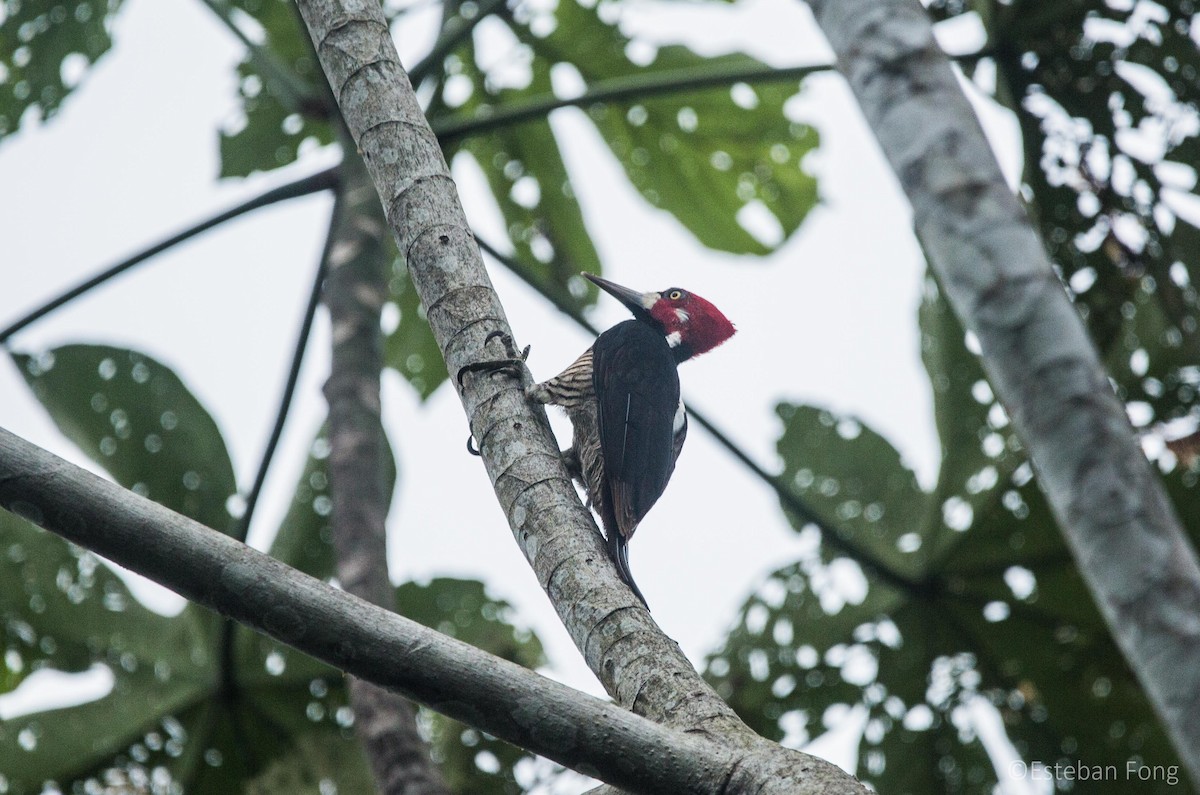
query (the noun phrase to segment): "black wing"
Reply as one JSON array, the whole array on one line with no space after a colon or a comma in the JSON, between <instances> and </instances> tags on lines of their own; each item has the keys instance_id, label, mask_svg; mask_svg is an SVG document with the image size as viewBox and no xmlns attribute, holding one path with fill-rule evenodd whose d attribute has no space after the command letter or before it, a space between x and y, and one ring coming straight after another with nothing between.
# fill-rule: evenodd
<instances>
[{"instance_id":1,"label":"black wing","mask_svg":"<svg viewBox=\"0 0 1200 795\"><path fill-rule=\"evenodd\" d=\"M630 319L602 333L593 346L593 377L598 406L598 428L606 478L609 485L612 509L622 541L627 540L642 519L662 494L673 471L676 455L674 425L680 399L680 388L676 364L672 352L663 335L640 321Z\"/></svg>"}]
</instances>

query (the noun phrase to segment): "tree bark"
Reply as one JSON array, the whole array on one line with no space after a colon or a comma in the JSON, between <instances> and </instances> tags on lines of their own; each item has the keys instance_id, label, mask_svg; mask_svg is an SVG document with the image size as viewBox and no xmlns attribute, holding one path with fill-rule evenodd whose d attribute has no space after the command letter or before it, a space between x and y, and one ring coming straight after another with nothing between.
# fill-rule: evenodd
<instances>
[{"instance_id":1,"label":"tree bark","mask_svg":"<svg viewBox=\"0 0 1200 795\"><path fill-rule=\"evenodd\" d=\"M387 296L387 229L379 214L376 195L360 159L350 150L343 160L330 243L326 250L324 300L330 314L333 344L331 375L324 390L329 406L331 521L338 579L345 591L388 610L395 607L395 593L388 576L385 522L391 497L385 472L388 454L380 413L380 374L383 364L380 312ZM363 743L379 790L388 795L449 795L449 791L431 759L427 745L418 733L413 707L400 696L370 682L350 676L347 680L357 735Z\"/></svg>"},{"instance_id":2,"label":"tree bark","mask_svg":"<svg viewBox=\"0 0 1200 795\"><path fill-rule=\"evenodd\" d=\"M654 719L721 736L743 726L731 709L712 693L672 642L665 638L614 572L591 516L580 502L563 466L544 412L525 399L519 379L501 376L467 376L461 395L489 474L515 536L592 669L618 701ZM348 125L368 165L451 374L471 361L499 358L505 354L499 343L483 344L490 332L512 333L482 262L440 151L395 54L388 30L374 2L355 4L361 19L343 15L337 3L300 3ZM685 692L655 684L647 673L631 677L629 664L658 663L655 679L688 683ZM706 704L705 715L685 714L700 701Z\"/></svg>"},{"instance_id":3,"label":"tree bark","mask_svg":"<svg viewBox=\"0 0 1200 795\"><path fill-rule=\"evenodd\" d=\"M913 207L915 228L955 311L980 342L984 367L1031 459L1038 478L1080 568L1116 640L1145 689L1194 780L1200 780L1200 566L1161 483L1144 456L1085 329L1055 274L1032 224L1008 188L971 107L958 84L946 56L936 46L929 18L917 0L808 0L837 55L839 69L847 79Z\"/></svg>"},{"instance_id":4,"label":"tree bark","mask_svg":"<svg viewBox=\"0 0 1200 795\"><path fill-rule=\"evenodd\" d=\"M580 502L566 472L543 410L525 399L522 387L525 377L470 375L459 393L490 478L515 537L588 664L618 703L664 724L697 733L744 754L742 775L764 770L763 764L789 769L805 783L821 781L820 792L860 791L860 785L833 765L764 740L747 727L703 680L675 643L665 636L617 575L590 514ZM298 4L344 118L366 162L450 373L471 362L505 355L498 345L484 346L491 332L512 335L501 305L491 285L438 144L415 97L378 4L369 0L299 0Z\"/></svg>"},{"instance_id":5,"label":"tree bark","mask_svg":"<svg viewBox=\"0 0 1200 795\"><path fill-rule=\"evenodd\" d=\"M69 463L0 428L0 507L166 586L188 598L354 675L378 684L451 717L579 771L637 793L813 795L866 791L828 763L797 765L790 756L763 752L747 753L646 720L612 704L574 690L348 594Z\"/></svg>"}]
</instances>

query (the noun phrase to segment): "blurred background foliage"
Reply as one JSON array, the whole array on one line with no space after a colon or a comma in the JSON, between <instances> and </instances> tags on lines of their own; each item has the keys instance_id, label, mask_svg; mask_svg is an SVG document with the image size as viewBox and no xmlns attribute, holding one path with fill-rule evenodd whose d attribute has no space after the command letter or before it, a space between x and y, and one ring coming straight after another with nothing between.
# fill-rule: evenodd
<instances>
[{"instance_id":1,"label":"blurred background foliage","mask_svg":"<svg viewBox=\"0 0 1200 795\"><path fill-rule=\"evenodd\" d=\"M708 659L708 676L757 728L772 736L813 737L852 704L866 719L858 772L884 792L991 792L998 775L969 721L972 702L982 697L996 707L1021 759L1094 765L1177 764L1176 756L1096 610L1000 407L976 361L974 340L961 329L930 275L920 313L922 353L933 390L943 458L935 489L926 493L887 442L853 421L810 407L781 403L783 482L828 521L823 537L813 522L796 518L796 531L813 539L813 554L776 572L747 602L725 644ZM1196 490L1197 298L1194 284L1200 262L1196 193L1198 68L1196 11L1192 2L933 0L928 8L937 20L977 13L988 34L984 57L964 69L1014 113L1020 124L1026 164L1020 189L1064 284L1088 325L1149 456L1156 461L1184 524L1196 538L1200 506ZM1132 785L1124 780L1088 781L1082 792L1127 792ZM861 576L861 588L847 589L836 574L848 567ZM1163 780L1137 783L1137 791L1172 791L1173 785Z\"/></svg>"},{"instance_id":2,"label":"blurred background foliage","mask_svg":"<svg viewBox=\"0 0 1200 795\"><path fill-rule=\"evenodd\" d=\"M1177 759L1086 590L964 331L930 275L918 318L943 454L937 482L926 491L887 440L853 418L780 399L779 476L770 479L807 552L746 591L751 593L724 641L704 663L707 677L754 728L794 746L854 713L864 722L857 774L887 793L993 792L998 774L971 717L981 700L994 706L1020 757L1049 764L1086 755L1088 765L1173 764ZM820 136L785 112L798 78L739 53L709 58L675 44L647 58L613 21L616 2L539 4L445 1L434 52L409 70L448 159L469 155L480 166L506 224L505 265L561 308L579 317L596 293L573 273L604 270L547 115L555 106L583 107L642 197L714 250L769 254L795 232L818 199L816 179L800 165ZM964 74L1017 115L1024 148L1023 197L1187 526L1197 528L1197 333L1195 277L1200 261L1196 197L1198 56L1196 11L1189 0L931 0L936 20L976 14L988 34L984 51L964 61ZM103 665L114 677L112 693L85 706L41 712L0 723L0 792L38 792L48 781L64 791L325 792L366 790L370 780L338 672L192 605L169 618L143 607L95 556L0 513L1 693L43 667L72 672ZM119 483L220 531L243 538L249 516L217 423L167 366L135 351L80 344L13 355L33 392L63 432ZM247 46L237 80L242 113L218 134L224 179L276 169L331 141L353 154L293 4L284 0L200 0ZM0 11L0 137L36 133L31 118L47 122L112 44L108 33L122 3L26 1ZM442 579L397 588L401 613L531 668L546 664L539 641L478 582ZM555 770L474 730L422 712L422 727L455 792L517 792L553 778ZM324 436L319 434L270 554L316 577L332 577ZM447 375L400 256L386 252L394 324L385 341L386 362L426 397ZM503 67L483 65L476 46L483 34L509 41L514 55ZM742 223L747 210L769 214L780 233L766 241ZM390 21L401 26L411 5L385 2ZM1124 792L1128 782L1089 782L1088 792ZM1169 791L1160 780L1139 785L1139 791Z\"/></svg>"}]
</instances>

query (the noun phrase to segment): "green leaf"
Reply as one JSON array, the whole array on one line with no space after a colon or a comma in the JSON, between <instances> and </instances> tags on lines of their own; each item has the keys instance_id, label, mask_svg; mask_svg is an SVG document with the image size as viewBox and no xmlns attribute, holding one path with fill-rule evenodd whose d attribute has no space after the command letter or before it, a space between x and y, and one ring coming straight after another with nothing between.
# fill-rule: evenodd
<instances>
[{"instance_id":1,"label":"green leaf","mask_svg":"<svg viewBox=\"0 0 1200 795\"><path fill-rule=\"evenodd\" d=\"M1021 757L1051 764L1062 756L1119 769L1133 758L1167 766L1178 762L1138 684L1112 640L1076 568L974 356L966 349L963 331L930 279L920 313L923 358L932 383L944 458L933 494L922 493L894 449L870 430L811 407L780 406L786 426L778 447L784 462L783 480L833 524L833 534L801 560L777 571L748 600L723 646L709 659L706 674L757 731L799 743L820 732L826 713L837 704L860 706L869 716L860 751L859 775L884 792L992 792L996 775L976 737L959 726L955 711L982 697L994 704ZM1200 519L1200 508L1179 475L1174 494ZM1127 781L1098 782L1088 792L1127 792ZM797 530L816 540L811 528L793 516ZM865 521L871 504L875 522Z\"/></svg>"},{"instance_id":2,"label":"green leaf","mask_svg":"<svg viewBox=\"0 0 1200 795\"><path fill-rule=\"evenodd\" d=\"M23 673L47 667L67 671L82 671L94 664L105 664L115 677L112 694L82 707L41 712L0 723L0 757L6 758L5 773L16 792L40 787L39 781L49 778L62 782L87 771L136 742L174 710L199 698L211 683L205 647L209 636L195 610L188 610L170 619L148 610L133 598L122 581L93 555L6 513L0 515L0 615L5 631L6 656L17 660Z\"/></svg>"},{"instance_id":3,"label":"green leaf","mask_svg":"<svg viewBox=\"0 0 1200 795\"><path fill-rule=\"evenodd\" d=\"M112 43L109 33L112 22L122 6L122 0L83 0L69 4L28 1L6 3L0 21L0 140L14 133L27 112L34 111L44 120L49 120L58 110L65 97L80 84L96 61L107 52Z\"/></svg>"},{"instance_id":4,"label":"green leaf","mask_svg":"<svg viewBox=\"0 0 1200 795\"><path fill-rule=\"evenodd\" d=\"M473 136L463 142L461 150L469 153L482 168L505 222L519 275L573 307L580 309L595 301L595 287L578 276L581 271L599 274L603 270L598 255L589 235L556 139L548 122L542 121L499 130L489 136ZM459 148L451 145L449 154Z\"/></svg>"},{"instance_id":5,"label":"green leaf","mask_svg":"<svg viewBox=\"0 0 1200 795\"><path fill-rule=\"evenodd\" d=\"M16 666L19 664L6 654L0 661L0 694L8 693L15 689L25 678L22 670Z\"/></svg>"},{"instance_id":6,"label":"green leaf","mask_svg":"<svg viewBox=\"0 0 1200 795\"><path fill-rule=\"evenodd\" d=\"M24 672L43 666L79 671L97 663L107 665L115 677L114 693L88 705L32 714L0 726L0 756L19 755L19 764L4 772L11 792L35 791L49 778L63 785L144 776L157 765L188 791L231 791L252 778L257 789L285 782L299 786L331 776L347 792L367 776L352 730L341 672L191 605L175 618L160 617L138 604L117 577L90 555L5 513L0 518L0 612L5 628L5 659ZM17 356L18 364L66 434L88 447L122 482L144 483L151 496L168 493L168 502L188 501L188 494L167 488L195 466L188 453L204 460L205 480L232 485L232 472L216 426L176 377L158 363L139 354L96 346L68 346L37 357ZM533 634L513 627L511 607L487 596L480 582L438 580L427 586L406 585L397 592L410 613L442 630L532 667L545 664L542 648ZM287 517L271 549L287 562L326 578L333 570L327 523L326 442L318 435ZM473 737L439 718L444 758L450 759L463 792L509 791L515 787L513 767L525 754L488 736ZM156 453L132 444L149 430L164 434ZM115 449L103 441L110 435L124 443ZM157 470L136 459L156 456ZM340 759L334 770L323 763Z\"/></svg>"},{"instance_id":7,"label":"green leaf","mask_svg":"<svg viewBox=\"0 0 1200 795\"><path fill-rule=\"evenodd\" d=\"M147 609L134 599L120 578L91 553L4 512L0 517L0 607L4 619L7 650L16 652L25 671L49 665L65 671L81 671L98 661L118 666L152 670L157 662L174 671L191 671L192 652L202 637L202 627L186 619L169 619Z\"/></svg>"},{"instance_id":8,"label":"green leaf","mask_svg":"<svg viewBox=\"0 0 1200 795\"><path fill-rule=\"evenodd\" d=\"M965 331L943 296L935 278L930 273L926 278L919 313L922 359L933 391L935 419L942 457L937 485L929 502L930 515L926 520L921 555L930 567L933 558L958 555L965 542L961 531L971 524L975 516L993 507L998 497L997 485L1010 477L1023 459L1015 452L1019 447L1010 429L1007 415L994 395L977 357L967 349Z\"/></svg>"},{"instance_id":9,"label":"green leaf","mask_svg":"<svg viewBox=\"0 0 1200 795\"><path fill-rule=\"evenodd\" d=\"M261 26L262 40L250 46L245 59L238 65L238 97L241 103L242 119L220 132L221 177L245 176L256 171L268 171L293 163L305 148L327 144L335 140L324 77L313 57L308 35L293 4L284 0L209 0L210 7L227 25L241 27L241 22L231 8L245 13Z\"/></svg>"},{"instance_id":10,"label":"green leaf","mask_svg":"<svg viewBox=\"0 0 1200 795\"><path fill-rule=\"evenodd\" d=\"M489 597L482 582L438 577L426 585L407 583L397 588L398 611L423 624L496 655L529 668L540 667L546 663L541 643L532 632L514 627L515 613L507 602ZM441 766L451 791L468 795L521 792L513 771L520 759L533 758L522 750L438 714L427 712L431 735L432 753Z\"/></svg>"},{"instance_id":11,"label":"green leaf","mask_svg":"<svg viewBox=\"0 0 1200 795\"><path fill-rule=\"evenodd\" d=\"M173 619L153 613L135 601L121 581L91 555L6 514L0 517L0 571L0 600L8 652L14 652L24 671L46 666L76 672L99 662L115 676L114 693L87 706L36 713L8 723L0 735L0 755L20 754L20 765L5 771L15 792L40 789L40 780L52 779L60 783L141 775L157 764L185 787L208 780L223 792L291 749L291 732L280 732L277 720L265 707L278 699L276 681L259 694L239 681L237 655L225 650L249 632L191 604ZM19 366L60 427L125 483L199 519L232 524L224 505L233 488L233 473L217 426L176 377L160 364L137 353L99 346L68 346L37 357L17 356ZM305 714L313 676L290 683L284 701L297 713L295 725L308 733L316 724ZM136 445L152 435L159 437L156 443ZM305 659L298 655L293 674Z\"/></svg>"},{"instance_id":12,"label":"green leaf","mask_svg":"<svg viewBox=\"0 0 1200 795\"><path fill-rule=\"evenodd\" d=\"M706 58L678 44L658 47L650 65L637 64L627 56L632 41L603 19L597 8L564 1L549 15L535 12L506 15L503 21L521 43L510 62L528 66L528 79L493 75L479 67L473 43L467 42L445 60L445 75L428 113L435 130L442 130L448 154L470 151L488 178L521 263L538 262L526 278L568 290L567 301L593 300L594 292L564 279L595 259L551 125L540 114L507 124L500 122L507 111L521 111L555 96L550 77L552 68L574 67L588 87L604 91L605 98L583 106L644 198L673 215L705 245L727 252L765 254L775 249L794 232L817 200L816 180L803 167L804 156L819 144L813 128L787 119L783 106L798 92L794 83L774 81L768 66L742 53ZM660 79L692 86L701 77L714 87L678 91L646 90L645 85ZM753 84L738 82L758 74L765 78ZM472 133L472 119L485 129Z\"/></svg>"},{"instance_id":13,"label":"green leaf","mask_svg":"<svg viewBox=\"0 0 1200 795\"><path fill-rule=\"evenodd\" d=\"M575 2L561 2L555 12L555 27L542 37L520 26L515 32L547 66L561 62L572 63L588 85L629 80L630 99L591 107L589 115L645 200L675 216L704 246L734 253L769 254L795 231L817 200L816 180L802 168L803 157L818 146L818 134L810 127L787 119L783 105L798 92L793 84L759 83L753 86L743 83L645 98L637 97L637 81L651 75L737 72L766 65L742 53L706 58L679 44L659 47L651 65L639 66L627 57L631 42L614 24L603 23L596 7L587 8ZM740 223L737 215L750 204L766 210L781 232L776 239L759 240Z\"/></svg>"},{"instance_id":14,"label":"green leaf","mask_svg":"<svg viewBox=\"0 0 1200 795\"><path fill-rule=\"evenodd\" d=\"M364 793L376 791L376 785L362 749L349 734L328 729L310 731L298 737L292 750L282 756L252 780L244 783L244 792L248 795L324 795L329 791L330 783L336 782L339 792Z\"/></svg>"},{"instance_id":15,"label":"green leaf","mask_svg":"<svg viewBox=\"0 0 1200 795\"><path fill-rule=\"evenodd\" d=\"M483 171L502 215L518 275L565 304L581 310L595 301L598 289L578 275L582 271L601 273L599 257L587 229L555 135L547 119L542 118L524 123L499 127L486 134L453 139L442 143L448 161L460 153L469 154ZM530 96L551 94L550 64L539 58L532 61L530 84L520 89L496 88L478 64L474 43L467 39L459 53L447 59L447 81L443 81L428 114L436 129L438 121L465 115L481 116ZM465 78L473 85L470 96L451 112L446 87Z\"/></svg>"},{"instance_id":16,"label":"green leaf","mask_svg":"<svg viewBox=\"0 0 1200 795\"><path fill-rule=\"evenodd\" d=\"M816 735L825 710L835 704L855 704L862 698L860 686L847 683L839 674L840 665L828 655L835 646L846 647L859 632L874 633L873 625L899 602L898 595L873 585L861 601L850 602L827 585L830 570L812 557L773 572L743 606L726 641L707 659L705 676L751 727L768 738L782 740L790 730L792 743L802 743Z\"/></svg>"},{"instance_id":17,"label":"green leaf","mask_svg":"<svg viewBox=\"0 0 1200 795\"><path fill-rule=\"evenodd\" d=\"M951 619L964 635L970 637L979 668L1018 748L1032 759L1047 760L1062 752L1067 737L1087 751L1088 764L1115 764L1122 770L1126 761L1139 756L1159 764L1177 764L1174 753L1138 683L1111 637L1062 540L1044 497L1031 481L1024 486L1009 489L1002 504L984 516L969 535L995 551L1006 541L1009 553L986 562L980 553L949 558L945 575L950 589L956 596ZM1118 781L1102 791L1126 792Z\"/></svg>"},{"instance_id":18,"label":"green leaf","mask_svg":"<svg viewBox=\"0 0 1200 795\"><path fill-rule=\"evenodd\" d=\"M256 172L266 172L289 165L297 160L302 152L331 143L335 137L333 128L326 119L288 107L267 89L252 60L247 60L238 65L238 93L242 116L235 122L220 131L219 149L221 161L220 178L247 176Z\"/></svg>"},{"instance_id":19,"label":"green leaf","mask_svg":"<svg viewBox=\"0 0 1200 795\"><path fill-rule=\"evenodd\" d=\"M332 507L327 467L327 461L330 450L327 427L323 426L313 439L305 467L297 483L287 512L276 533L268 552L275 559L319 579L326 580L333 576L334 558L332 534L329 517ZM395 477L394 460L390 482L394 488Z\"/></svg>"},{"instance_id":20,"label":"green leaf","mask_svg":"<svg viewBox=\"0 0 1200 795\"><path fill-rule=\"evenodd\" d=\"M226 507L237 486L225 443L214 420L169 368L144 354L103 345L68 345L33 357L23 354L12 355L29 385L62 432L125 487L219 531L229 532L235 524Z\"/></svg>"},{"instance_id":21,"label":"green leaf","mask_svg":"<svg viewBox=\"0 0 1200 795\"><path fill-rule=\"evenodd\" d=\"M812 407L781 404L776 410L785 423L785 430L777 446L785 462L783 478L804 501L830 520L840 538L851 540L859 548L868 550L878 559L898 571L912 573L921 564L912 554L920 545L897 545L897 539L920 528L928 510L929 497L919 487L913 472L903 465L899 453L882 437L852 418L839 418L829 412Z\"/></svg>"},{"instance_id":22,"label":"green leaf","mask_svg":"<svg viewBox=\"0 0 1200 795\"><path fill-rule=\"evenodd\" d=\"M1152 17L1142 18L1142 7L1091 0L1057 4L990 2L989 49L995 52L1002 99L1014 110L1021 125L1031 202L1050 256L1069 286L1098 346L1127 398L1151 404L1159 422L1190 415L1199 402L1187 364L1200 357L1200 300L1194 287L1200 276L1200 233L1191 214L1176 210L1197 198L1193 167L1200 152L1200 136L1194 122L1200 87L1194 76L1200 67L1200 53L1191 34L1194 11L1187 3L1158 4ZM1149 355L1132 373L1129 359Z\"/></svg>"},{"instance_id":23,"label":"green leaf","mask_svg":"<svg viewBox=\"0 0 1200 795\"><path fill-rule=\"evenodd\" d=\"M426 318L425 311L407 273L407 267L401 259L395 259L389 288L392 304L398 317L398 324L384 339L384 355L386 364L399 372L425 400L447 379L446 365Z\"/></svg>"},{"instance_id":24,"label":"green leaf","mask_svg":"<svg viewBox=\"0 0 1200 795\"><path fill-rule=\"evenodd\" d=\"M75 707L40 712L0 723L0 748L4 750L5 774L15 792L38 791L43 780L66 782L95 770L97 766L136 745L146 743L148 736L162 732L161 718L201 699L204 688L200 681L157 676L153 667L122 673L117 679L112 692L98 700Z\"/></svg>"},{"instance_id":25,"label":"green leaf","mask_svg":"<svg viewBox=\"0 0 1200 795\"><path fill-rule=\"evenodd\" d=\"M515 626L516 617L512 607L506 601L489 597L484 584L478 581L452 578L435 578L425 585L411 582L397 587L397 612L422 624L527 668L537 668L546 664L543 648L535 634Z\"/></svg>"}]
</instances>

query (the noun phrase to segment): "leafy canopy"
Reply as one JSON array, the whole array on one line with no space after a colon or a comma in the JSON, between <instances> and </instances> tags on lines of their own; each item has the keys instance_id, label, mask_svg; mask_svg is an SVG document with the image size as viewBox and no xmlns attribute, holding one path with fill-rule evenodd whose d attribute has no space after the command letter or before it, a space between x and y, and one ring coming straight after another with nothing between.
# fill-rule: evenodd
<instances>
[{"instance_id":1,"label":"leafy canopy","mask_svg":"<svg viewBox=\"0 0 1200 795\"><path fill-rule=\"evenodd\" d=\"M774 250L794 232L817 200L816 181L801 164L819 137L784 112L798 85L742 53L708 58L675 44L650 53L618 28L619 5L566 2L544 8L448 2L434 55L410 68L450 160L470 157L482 168L504 221L507 241L493 241L515 254L505 265L561 306L577 313L595 300L595 289L577 271L603 272L549 111L572 100L583 109L648 205L673 216L705 245L735 253L762 254ZM112 691L89 704L28 714L0 724L0 758L6 759L0 789L15 793L38 791L48 780L65 789L104 785L204 791L316 791L329 781L350 792L370 786L339 672L191 605L169 618L142 606L117 574L90 554L5 514L0 519L0 610L5 635L0 693L44 668L76 673L100 666L112 675ZM244 503L219 426L168 365L138 352L93 343L13 356L31 389L66 436L118 483L224 533L245 534ZM239 112L218 132L222 179L289 166L317 147L334 144L352 153L293 3L288 0L204 0L206 7L247 48L235 74ZM0 5L0 141L50 120L72 90L83 90L92 66L108 51L123 5L117 0L65 4L13 1ZM532 668L545 663L537 638L516 627L509 606L488 596L481 583L443 579L397 589L404 614ZM437 716L425 716L424 724L453 789L464 792L519 792L517 769L524 783L550 775L517 750ZM445 368L401 256L389 248L378 263L389 275L384 347L385 359L425 398L446 379ZM319 433L270 552L282 561L323 579L332 576L326 441ZM496 37L523 69L515 80L496 64ZM557 77L574 74L582 97L566 97ZM747 212L769 220L766 237L744 222ZM389 19L402 26L409 7L388 3Z\"/></svg>"},{"instance_id":2,"label":"leafy canopy","mask_svg":"<svg viewBox=\"0 0 1200 795\"><path fill-rule=\"evenodd\" d=\"M812 544L810 554L777 571L747 600L729 636L708 662L708 675L748 721L766 734L802 743L852 706L866 719L858 773L884 793L992 792L998 776L974 729L973 705L983 698L995 707L1022 760L1094 765L1179 765L1176 756L1090 598L1021 450L964 334L930 276L920 311L922 355L933 393L943 462L933 491L924 491L887 440L852 419L813 407L781 403L784 507L802 499L825 527L794 517L793 526ZM929 9L941 19L975 13L988 34L984 74L994 69L997 98L1012 108L1021 126L1027 163L1022 190L1061 275L1160 469L1184 525L1196 533L1196 328L1196 214L1197 74L1196 10L1190 2L1166 4L1072 0L1060 3L934 0ZM1089 781L1087 792L1128 792L1128 779ZM1161 778L1137 783L1138 791L1167 792L1179 785Z\"/></svg>"}]
</instances>

